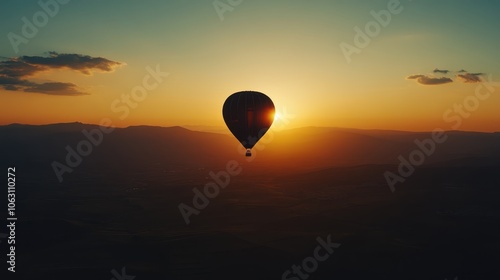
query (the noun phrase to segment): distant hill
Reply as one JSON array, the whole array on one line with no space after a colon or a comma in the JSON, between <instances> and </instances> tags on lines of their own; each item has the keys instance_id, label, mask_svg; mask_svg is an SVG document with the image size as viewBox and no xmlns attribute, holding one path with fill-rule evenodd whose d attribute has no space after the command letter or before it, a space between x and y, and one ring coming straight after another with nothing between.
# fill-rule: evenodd
<instances>
[{"instance_id":1,"label":"distant hill","mask_svg":"<svg viewBox=\"0 0 500 280\"><path fill-rule=\"evenodd\" d=\"M271 161L276 160L304 164L321 168L327 166L350 166L366 164L393 164L398 163L398 156L401 155L407 159L410 152L418 148L414 140L423 141L431 137L432 132L414 132L352 129L317 127L309 127L283 131L276 134L275 139L267 145L262 156ZM436 144L435 152L427 157L424 164L432 164L454 160L473 158L477 160L484 159L500 158L500 133L489 133L450 131L445 134L448 138L443 144Z\"/></svg>"},{"instance_id":2,"label":"distant hill","mask_svg":"<svg viewBox=\"0 0 500 280\"><path fill-rule=\"evenodd\" d=\"M307 127L269 133L254 149L254 157L250 164L272 170L300 170L323 169L339 166L353 166L367 164L397 164L399 154L407 158L409 153L417 147L414 141L429 138L432 133L333 128L321 127ZM195 131L180 127L133 126L125 128L117 128L109 134L105 134L101 144L94 148L90 155L83 157L82 168L104 168L108 166L127 168L151 168L151 166L162 166L166 168L204 168L216 170L222 168L230 159L246 162L238 143L232 136L225 134ZM64 163L68 146L75 150L79 142L87 139L82 132L96 130L98 126L79 123L64 123L47 125L26 125L16 124L0 126L0 153L2 157L2 164L14 163L29 168L41 168L45 170L52 170L50 164L55 161ZM486 163L498 164L500 156L500 133L486 133L451 131L446 133L448 140L442 144L437 144L435 153L426 158L425 164L436 164L450 162L461 165Z\"/></svg>"},{"instance_id":3,"label":"distant hill","mask_svg":"<svg viewBox=\"0 0 500 280\"><path fill-rule=\"evenodd\" d=\"M84 157L83 163L91 162L100 165L120 165L124 167L140 165L145 167L155 164L199 166L203 166L227 161L228 157L236 157L236 142L227 135L194 131L179 127L134 126L125 128L116 128L109 134L103 133L103 140L98 146L92 145L93 149L89 155ZM29 125L14 125L0 126L0 151L3 163L11 162L28 166L41 166L50 165L54 160L64 163L67 153L66 146L77 151L77 145L82 141L88 141L87 137L82 133L83 130L90 131L99 130L99 126L76 123L59 124L35 126Z\"/></svg>"}]
</instances>

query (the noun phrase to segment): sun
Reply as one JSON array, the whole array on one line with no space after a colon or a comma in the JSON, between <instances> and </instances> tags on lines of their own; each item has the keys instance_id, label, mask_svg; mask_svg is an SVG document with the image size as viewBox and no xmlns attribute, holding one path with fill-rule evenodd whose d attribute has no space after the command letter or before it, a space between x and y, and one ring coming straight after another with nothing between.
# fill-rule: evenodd
<instances>
[{"instance_id":1,"label":"sun","mask_svg":"<svg viewBox=\"0 0 500 280\"><path fill-rule=\"evenodd\" d=\"M274 122L278 122L276 121L280 120L281 117L279 113L276 112L274 115Z\"/></svg>"}]
</instances>

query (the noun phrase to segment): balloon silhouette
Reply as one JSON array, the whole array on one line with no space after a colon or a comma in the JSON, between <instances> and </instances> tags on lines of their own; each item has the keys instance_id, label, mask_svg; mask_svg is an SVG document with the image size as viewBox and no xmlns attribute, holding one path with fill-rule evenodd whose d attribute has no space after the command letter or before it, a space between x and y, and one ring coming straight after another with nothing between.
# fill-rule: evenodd
<instances>
[{"instance_id":1,"label":"balloon silhouette","mask_svg":"<svg viewBox=\"0 0 500 280\"><path fill-rule=\"evenodd\" d=\"M222 112L224 120L227 126L232 133L247 150L246 152L246 156L251 156L251 150L259 140L267 131L272 124L274 119L275 108L271 99L266 95L260 92L252 91L240 91L229 96L224 103Z\"/></svg>"}]
</instances>

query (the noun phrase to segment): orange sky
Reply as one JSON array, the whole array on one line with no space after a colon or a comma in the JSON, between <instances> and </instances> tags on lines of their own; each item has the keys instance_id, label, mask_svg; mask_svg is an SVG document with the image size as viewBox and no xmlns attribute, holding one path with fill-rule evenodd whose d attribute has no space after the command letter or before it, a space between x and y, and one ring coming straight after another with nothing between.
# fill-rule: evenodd
<instances>
[{"instance_id":1,"label":"orange sky","mask_svg":"<svg viewBox=\"0 0 500 280\"><path fill-rule=\"evenodd\" d=\"M286 127L321 126L424 131L436 128L483 131L500 131L500 99L497 86L489 87L489 96L482 101L474 97L475 91L484 86L479 82L465 82L458 77L461 69L468 69L483 82L500 75L500 71L494 59L500 43L486 33L477 34L476 30L490 29L498 19L487 7L455 3L457 11L476 9L478 13L467 14L472 25L465 31L454 23L465 21L448 14L450 7L443 4L401 3L400 12L392 15L392 21L371 39L369 45L347 58L341 47L343 43L355 46L356 26L363 28L374 19L371 13L387 9L386 3L356 4L322 2L317 5L298 2L293 5L257 1L242 4L220 17L210 3L166 3L153 5L131 4L116 12L111 4L104 4L89 19L81 16L81 9L97 10L92 4L69 3L26 44L20 44L18 54L9 48L1 53L4 61L33 57L48 57L47 51L55 51L60 54L79 54L121 63L110 71L89 67L90 76L68 66L38 71L21 78L32 83L71 83L88 95L72 96L8 89L0 86L0 124L20 123L35 124L70 122L99 123L102 118L110 118L115 126L144 125L172 126L178 125L224 126L221 110L225 98L235 92L243 90L261 91L273 99L278 112L285 111L295 116ZM147 67L169 73L139 101L128 104L124 101L149 74ZM14 33L21 34L22 23L17 17L37 10L36 5L10 3L14 15L2 19L2 34ZM424 75L429 81L406 78L415 74ZM127 21L129 16L145 15L134 23ZM468 102L464 114L455 107ZM439 79L449 79L453 82L430 84ZM448 20L435 27L442 16ZM435 68L446 69L447 73L434 71ZM477 22L477 14L481 14L482 21ZM189 13L191 17L183 17L181 13ZM13 45L7 39L5 46Z\"/></svg>"}]
</instances>

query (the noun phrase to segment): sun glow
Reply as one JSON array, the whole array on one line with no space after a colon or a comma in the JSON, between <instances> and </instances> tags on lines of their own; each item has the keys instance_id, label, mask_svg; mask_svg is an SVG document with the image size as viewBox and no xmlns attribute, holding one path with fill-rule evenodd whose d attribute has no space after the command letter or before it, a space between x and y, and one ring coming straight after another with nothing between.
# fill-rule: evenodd
<instances>
[{"instance_id":1,"label":"sun glow","mask_svg":"<svg viewBox=\"0 0 500 280\"><path fill-rule=\"evenodd\" d=\"M281 117L280 117L279 113L276 112L274 115L273 119L275 123L276 122L279 121Z\"/></svg>"}]
</instances>

